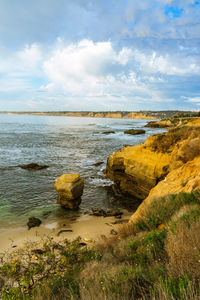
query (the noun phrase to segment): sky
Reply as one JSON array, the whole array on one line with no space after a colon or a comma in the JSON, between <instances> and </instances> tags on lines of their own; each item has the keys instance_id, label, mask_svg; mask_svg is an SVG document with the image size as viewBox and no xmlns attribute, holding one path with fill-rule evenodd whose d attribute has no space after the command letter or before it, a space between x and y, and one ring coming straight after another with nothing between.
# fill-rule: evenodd
<instances>
[{"instance_id":1,"label":"sky","mask_svg":"<svg viewBox=\"0 0 200 300\"><path fill-rule=\"evenodd\" d=\"M200 1L190 0L43 0L0 0L0 111L119 111L158 110L191 110L198 111L200 107Z\"/></svg>"}]
</instances>

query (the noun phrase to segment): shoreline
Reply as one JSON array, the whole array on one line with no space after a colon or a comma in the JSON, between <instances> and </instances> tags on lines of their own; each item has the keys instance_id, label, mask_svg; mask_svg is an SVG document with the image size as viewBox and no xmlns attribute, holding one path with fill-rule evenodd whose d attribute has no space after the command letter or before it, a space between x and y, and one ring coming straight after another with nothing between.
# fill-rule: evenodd
<instances>
[{"instance_id":1,"label":"shoreline","mask_svg":"<svg viewBox=\"0 0 200 300\"><path fill-rule=\"evenodd\" d=\"M129 220L133 212L129 212L126 210L122 210L123 214L121 219L117 219L114 217L103 217L86 215L82 215L78 217L76 221L71 221L67 224L66 219L61 219L57 221L49 222L48 221L44 222L38 227L31 228L29 231L27 227L20 227L4 231L5 232L0 233L0 253L8 252L12 252L21 248L25 247L27 243L31 243L42 244L46 238L52 238L57 242L61 241L66 238L71 241L80 236L83 241L90 244L94 243L102 236L106 236L110 235L110 231L113 229L117 231L118 224L111 224L117 221L124 220ZM67 230L72 230L72 232L67 232Z\"/></svg>"}]
</instances>

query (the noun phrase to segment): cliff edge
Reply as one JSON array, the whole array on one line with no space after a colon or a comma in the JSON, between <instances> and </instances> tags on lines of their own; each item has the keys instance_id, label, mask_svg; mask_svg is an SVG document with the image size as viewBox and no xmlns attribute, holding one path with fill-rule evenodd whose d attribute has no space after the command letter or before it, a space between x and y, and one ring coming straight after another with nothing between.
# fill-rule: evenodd
<instances>
[{"instance_id":1,"label":"cliff edge","mask_svg":"<svg viewBox=\"0 0 200 300\"><path fill-rule=\"evenodd\" d=\"M169 194L175 194L183 191L190 192L196 189L200 188L200 125L200 117L183 126L176 127L171 129L167 132L149 137L143 144L135 146L128 146L110 155L107 162L106 172L108 177L114 181L113 189L117 194L122 196L127 194L140 200L144 200L131 218L131 221L136 222L145 216L145 211L155 198Z\"/></svg>"}]
</instances>

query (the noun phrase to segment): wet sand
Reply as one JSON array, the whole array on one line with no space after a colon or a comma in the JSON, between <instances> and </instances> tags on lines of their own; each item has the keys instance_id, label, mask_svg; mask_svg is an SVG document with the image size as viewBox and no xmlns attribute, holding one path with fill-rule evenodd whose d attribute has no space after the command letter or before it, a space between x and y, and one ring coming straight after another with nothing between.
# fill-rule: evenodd
<instances>
[{"instance_id":1,"label":"wet sand","mask_svg":"<svg viewBox=\"0 0 200 300\"><path fill-rule=\"evenodd\" d=\"M31 228L29 231L27 227L22 227L10 229L0 231L0 253L16 250L23 247L28 243L41 243L47 238L52 238L58 242L65 239L73 240L79 236L81 237L81 239L87 243L93 243L99 239L102 235L109 236L112 229L116 231L119 225L117 224L112 224L114 221L120 221L114 217L99 217L87 215L82 215L74 221L69 223L67 220L63 219L56 222L51 222L45 221L38 227ZM132 214L132 213L123 210L123 215L120 220L128 220ZM67 230L72 230L72 232L67 232Z\"/></svg>"}]
</instances>

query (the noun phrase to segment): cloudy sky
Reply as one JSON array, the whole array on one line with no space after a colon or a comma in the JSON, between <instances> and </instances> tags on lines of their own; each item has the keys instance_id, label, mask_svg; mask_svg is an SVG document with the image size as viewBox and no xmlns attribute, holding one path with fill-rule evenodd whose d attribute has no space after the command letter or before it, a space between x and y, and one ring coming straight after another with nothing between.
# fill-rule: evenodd
<instances>
[{"instance_id":1,"label":"cloudy sky","mask_svg":"<svg viewBox=\"0 0 200 300\"><path fill-rule=\"evenodd\" d=\"M169 109L190 110L200 110L200 1L190 0L48 0L0 0L0 111L10 110L14 111L89 110L97 111L116 110L136 111L141 110L165 110Z\"/></svg>"}]
</instances>

